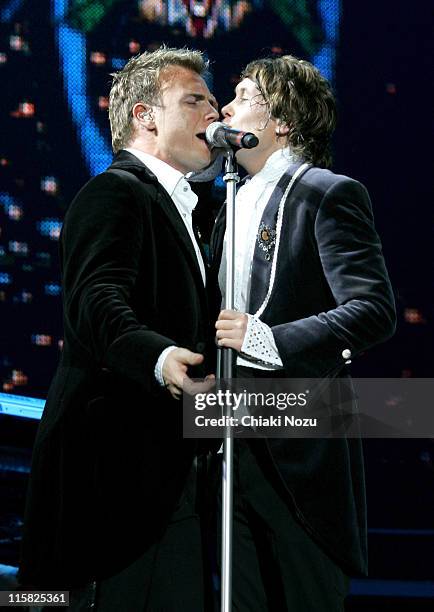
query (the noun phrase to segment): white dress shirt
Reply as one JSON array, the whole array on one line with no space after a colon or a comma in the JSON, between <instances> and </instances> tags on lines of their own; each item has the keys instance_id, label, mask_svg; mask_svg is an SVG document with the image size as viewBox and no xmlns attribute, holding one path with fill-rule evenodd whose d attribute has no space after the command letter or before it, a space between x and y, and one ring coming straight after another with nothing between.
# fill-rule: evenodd
<instances>
[{"instance_id":1,"label":"white dress shirt","mask_svg":"<svg viewBox=\"0 0 434 612\"><path fill-rule=\"evenodd\" d=\"M246 311L249 301L251 277L253 258L259 225L266 206L274 189L291 162L295 161L288 147L274 152L267 160L263 168L242 186L238 190L235 203L235 232L234 309L248 314L248 324L245 338L241 350L241 354L237 359L237 365L266 370L277 370L283 367L270 327ZM219 272L219 284L224 303L226 276L226 234L225 236L221 264Z\"/></svg>"},{"instance_id":2,"label":"white dress shirt","mask_svg":"<svg viewBox=\"0 0 434 612\"><path fill-rule=\"evenodd\" d=\"M204 286L206 282L205 264L193 230L192 217L192 213L196 206L198 201L198 197L192 190L190 185L181 172L173 168L165 162L151 155L134 148L124 149L134 155L147 166L156 177L174 203L186 226L192 242L200 269Z\"/></svg>"},{"instance_id":3,"label":"white dress shirt","mask_svg":"<svg viewBox=\"0 0 434 612\"><path fill-rule=\"evenodd\" d=\"M174 203L185 224L195 251L201 274L204 285L206 284L206 274L204 261L193 230L192 213L196 206L198 199L197 195L193 192L190 185L183 174L169 165L165 162L151 155L134 148L126 148L125 150L137 157L156 177L161 185L166 191ZM176 346L168 346L160 355L157 361L154 372L156 378L160 385L165 384L162 374L162 370L165 359L170 352L177 348Z\"/></svg>"}]
</instances>

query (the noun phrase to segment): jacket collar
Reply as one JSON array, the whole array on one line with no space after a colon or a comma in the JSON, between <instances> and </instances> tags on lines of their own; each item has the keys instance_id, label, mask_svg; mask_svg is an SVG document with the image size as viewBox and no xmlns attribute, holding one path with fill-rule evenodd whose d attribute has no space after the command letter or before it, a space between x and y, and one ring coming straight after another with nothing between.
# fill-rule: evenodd
<instances>
[{"instance_id":1,"label":"jacket collar","mask_svg":"<svg viewBox=\"0 0 434 612\"><path fill-rule=\"evenodd\" d=\"M131 173L143 182L154 184L156 189L156 201L164 213L169 223L173 229L175 238L180 242L189 262L194 274L200 295L204 296L205 292L202 277L197 258L190 236L183 220L174 203L166 191L161 185L153 172L134 155L122 149L116 156L108 170L123 170ZM206 260L205 262L205 270L207 271Z\"/></svg>"},{"instance_id":2,"label":"jacket collar","mask_svg":"<svg viewBox=\"0 0 434 612\"><path fill-rule=\"evenodd\" d=\"M158 180L154 173L134 155L122 149L115 157L111 165L108 169L119 169L128 171L147 182L151 182L158 183Z\"/></svg>"}]
</instances>

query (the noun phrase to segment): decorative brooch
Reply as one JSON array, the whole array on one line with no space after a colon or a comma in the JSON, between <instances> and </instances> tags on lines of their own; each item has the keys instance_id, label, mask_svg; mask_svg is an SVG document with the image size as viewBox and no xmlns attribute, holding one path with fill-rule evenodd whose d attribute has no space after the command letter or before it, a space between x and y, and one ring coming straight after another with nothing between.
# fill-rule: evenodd
<instances>
[{"instance_id":1,"label":"decorative brooch","mask_svg":"<svg viewBox=\"0 0 434 612\"><path fill-rule=\"evenodd\" d=\"M266 261L270 261L271 260L276 241L276 230L268 226L263 222L261 222L258 232L257 239L258 244L260 249L264 252L264 256Z\"/></svg>"}]
</instances>

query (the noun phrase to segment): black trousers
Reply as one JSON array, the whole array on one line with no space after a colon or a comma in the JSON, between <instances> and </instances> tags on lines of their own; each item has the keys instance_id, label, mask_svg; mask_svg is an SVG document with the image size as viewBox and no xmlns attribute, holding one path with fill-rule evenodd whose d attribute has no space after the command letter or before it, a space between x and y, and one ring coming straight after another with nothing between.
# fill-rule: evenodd
<instances>
[{"instance_id":1,"label":"black trousers","mask_svg":"<svg viewBox=\"0 0 434 612\"><path fill-rule=\"evenodd\" d=\"M233 538L233 612L342 612L344 608L344 599L348 591L349 579L343 572L313 540L295 518L279 489L277 475L275 480L266 465L266 448L263 440L235 440L234 451L234 515ZM218 529L221 522L221 514L218 512ZM219 500L217 507L222 507Z\"/></svg>"},{"instance_id":2,"label":"black trousers","mask_svg":"<svg viewBox=\"0 0 434 612\"><path fill-rule=\"evenodd\" d=\"M84 612L89 609L98 612L204 612L208 607L206 601L203 565L202 527L200 518L198 492L198 472L193 468L183 493L162 538L150 548L138 559L118 574L79 590L70 592L69 612Z\"/></svg>"}]
</instances>

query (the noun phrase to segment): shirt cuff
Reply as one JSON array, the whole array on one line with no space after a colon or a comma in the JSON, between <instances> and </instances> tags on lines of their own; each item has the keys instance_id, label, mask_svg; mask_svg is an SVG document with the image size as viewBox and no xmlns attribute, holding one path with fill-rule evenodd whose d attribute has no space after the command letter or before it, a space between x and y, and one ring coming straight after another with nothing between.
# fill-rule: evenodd
<instances>
[{"instance_id":1,"label":"shirt cuff","mask_svg":"<svg viewBox=\"0 0 434 612\"><path fill-rule=\"evenodd\" d=\"M165 386L165 382L163 378L162 371L165 360L168 354L177 348L177 346L170 346L163 350L158 359L154 370L154 374L157 381L161 386Z\"/></svg>"},{"instance_id":2,"label":"shirt cuff","mask_svg":"<svg viewBox=\"0 0 434 612\"><path fill-rule=\"evenodd\" d=\"M248 321L245 338L241 348L241 352L244 356L257 362L262 363L267 365L284 367L281 359L270 327L259 319L247 313Z\"/></svg>"}]
</instances>

